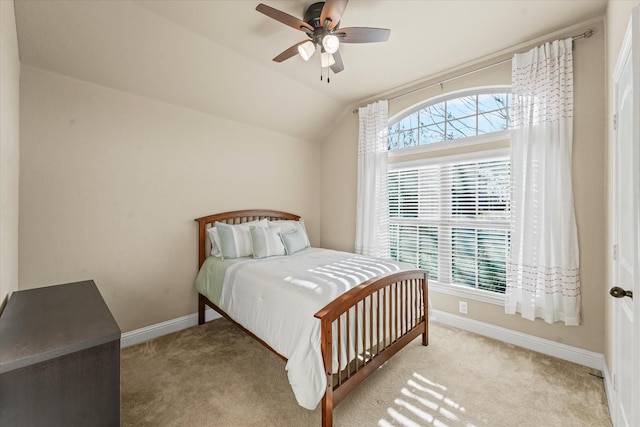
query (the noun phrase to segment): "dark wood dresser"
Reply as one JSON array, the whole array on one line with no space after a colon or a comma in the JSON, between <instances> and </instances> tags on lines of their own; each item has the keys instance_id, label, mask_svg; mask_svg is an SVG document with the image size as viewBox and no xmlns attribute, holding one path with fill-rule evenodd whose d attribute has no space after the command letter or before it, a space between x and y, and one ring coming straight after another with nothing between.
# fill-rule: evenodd
<instances>
[{"instance_id":1,"label":"dark wood dresser","mask_svg":"<svg viewBox=\"0 0 640 427\"><path fill-rule=\"evenodd\" d=\"M13 292L0 318L0 426L120 426L120 344L121 332L93 280Z\"/></svg>"}]
</instances>

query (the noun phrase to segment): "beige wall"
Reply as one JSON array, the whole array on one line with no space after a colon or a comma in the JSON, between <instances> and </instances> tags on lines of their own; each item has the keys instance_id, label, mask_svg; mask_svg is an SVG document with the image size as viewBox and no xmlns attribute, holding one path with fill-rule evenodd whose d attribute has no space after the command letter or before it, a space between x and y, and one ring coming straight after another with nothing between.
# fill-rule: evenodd
<instances>
[{"instance_id":1,"label":"beige wall","mask_svg":"<svg viewBox=\"0 0 640 427\"><path fill-rule=\"evenodd\" d=\"M0 312L10 294L18 288L18 210L19 188L19 82L20 70L14 9L13 1L0 1Z\"/></svg>"},{"instance_id":2,"label":"beige wall","mask_svg":"<svg viewBox=\"0 0 640 427\"><path fill-rule=\"evenodd\" d=\"M80 81L23 65L21 78L20 245L20 289L30 288L93 278L122 330L128 331L196 312L197 230L194 218L211 213L250 208L267 208L295 212L305 218L312 244L319 244L319 145L258 128Z\"/></svg>"},{"instance_id":3,"label":"beige wall","mask_svg":"<svg viewBox=\"0 0 640 427\"><path fill-rule=\"evenodd\" d=\"M582 324L577 327L566 327L561 323L547 324L540 320L533 322L505 314L502 306L474 301L468 301L469 318L597 352L603 352L605 288L605 212L606 208L605 189L605 68L605 43L603 22L598 21L592 26L577 28L555 38L566 37L580 33L588 28L594 28L595 34L591 39L576 41L574 53L574 82L575 100L573 165L574 194L580 247L582 294ZM356 114L347 114L323 145L322 194L322 217L321 240L323 246L352 250L355 236L355 211L358 119ZM444 93L477 86L511 84L510 64L506 63L444 84L442 91L440 85L390 101L389 112L390 117L419 102ZM432 291L431 298L435 309L458 315L458 297ZM495 57L491 62L497 62L506 56ZM483 64L476 64L475 68L481 68Z\"/></svg>"},{"instance_id":4,"label":"beige wall","mask_svg":"<svg viewBox=\"0 0 640 427\"><path fill-rule=\"evenodd\" d=\"M355 243L355 216L356 208L357 164L358 116L348 111L335 126L328 138L322 145L321 178L321 247L353 252Z\"/></svg>"},{"instance_id":5,"label":"beige wall","mask_svg":"<svg viewBox=\"0 0 640 427\"><path fill-rule=\"evenodd\" d=\"M613 95L613 89L612 80L614 70L631 15L631 10L640 3L635 0L609 0L607 5L606 20L606 38L607 42L606 47L606 66L607 70L606 75L607 99L607 131L606 133L608 144L611 144L612 128L612 122L610 118L612 109ZM612 372L611 358L612 346L612 338L611 329L612 325L611 312L612 298L607 298L605 308L605 350L604 348L605 359L609 372ZM615 285L612 282L612 268L611 257L607 255L606 259L607 265L606 290ZM607 225L607 248L611 248L613 239L610 228ZM606 174L607 182L607 186L610 185L609 176L610 170L608 169ZM608 194L607 203L609 207L611 203L611 194ZM607 163L610 164L611 160L610 158ZM610 214L610 210L606 213Z\"/></svg>"}]
</instances>

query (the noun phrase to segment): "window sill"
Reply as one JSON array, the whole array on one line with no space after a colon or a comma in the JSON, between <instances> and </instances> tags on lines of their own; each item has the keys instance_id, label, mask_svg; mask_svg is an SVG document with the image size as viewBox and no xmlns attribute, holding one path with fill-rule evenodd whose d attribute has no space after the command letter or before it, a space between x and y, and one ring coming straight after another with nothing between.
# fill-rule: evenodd
<instances>
[{"instance_id":1,"label":"window sill","mask_svg":"<svg viewBox=\"0 0 640 427\"><path fill-rule=\"evenodd\" d=\"M473 289L457 285L443 285L434 281L429 281L429 291L461 297L472 300L503 306L504 304L504 295L486 291Z\"/></svg>"}]
</instances>

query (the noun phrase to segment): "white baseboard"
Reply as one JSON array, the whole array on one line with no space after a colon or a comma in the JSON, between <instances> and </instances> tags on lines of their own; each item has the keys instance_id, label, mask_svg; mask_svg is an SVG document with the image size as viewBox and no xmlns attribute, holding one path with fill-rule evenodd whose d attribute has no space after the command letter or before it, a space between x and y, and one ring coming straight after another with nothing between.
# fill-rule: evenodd
<instances>
[{"instance_id":1,"label":"white baseboard","mask_svg":"<svg viewBox=\"0 0 640 427\"><path fill-rule=\"evenodd\" d=\"M595 369L603 371L604 367L604 358L603 354L594 352L526 334L464 317L437 310L431 310L431 320L437 322L451 326L531 350L554 357L575 363Z\"/></svg>"},{"instance_id":2,"label":"white baseboard","mask_svg":"<svg viewBox=\"0 0 640 427\"><path fill-rule=\"evenodd\" d=\"M146 327L131 331L122 334L121 339L121 348L123 348L137 344L197 325L199 316L195 313L189 315L152 325ZM205 321L209 321L221 317L218 313L208 307L205 311Z\"/></svg>"},{"instance_id":3,"label":"white baseboard","mask_svg":"<svg viewBox=\"0 0 640 427\"><path fill-rule=\"evenodd\" d=\"M593 352L575 347L485 323L437 310L431 310L431 317L432 321L456 327L474 333L535 351L605 372L604 359L602 354ZM197 313L189 315L145 327L122 334L121 341L122 348L137 344L171 333L176 332L197 325ZM208 307L205 312L205 320L209 321L221 317L218 313ZM612 383L605 377L606 384Z\"/></svg>"}]
</instances>

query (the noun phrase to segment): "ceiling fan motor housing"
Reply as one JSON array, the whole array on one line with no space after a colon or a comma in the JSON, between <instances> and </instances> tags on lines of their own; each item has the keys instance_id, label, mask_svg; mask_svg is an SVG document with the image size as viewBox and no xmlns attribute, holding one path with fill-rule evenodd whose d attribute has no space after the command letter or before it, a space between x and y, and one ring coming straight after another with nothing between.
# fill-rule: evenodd
<instances>
[{"instance_id":1,"label":"ceiling fan motor housing","mask_svg":"<svg viewBox=\"0 0 640 427\"><path fill-rule=\"evenodd\" d=\"M310 5L306 10L303 17L304 22L308 23L308 24L317 29L318 27L322 28L323 24L324 23L320 23L320 19L323 8L324 8L325 2L317 2ZM337 24L334 29L334 30L338 28Z\"/></svg>"}]
</instances>

